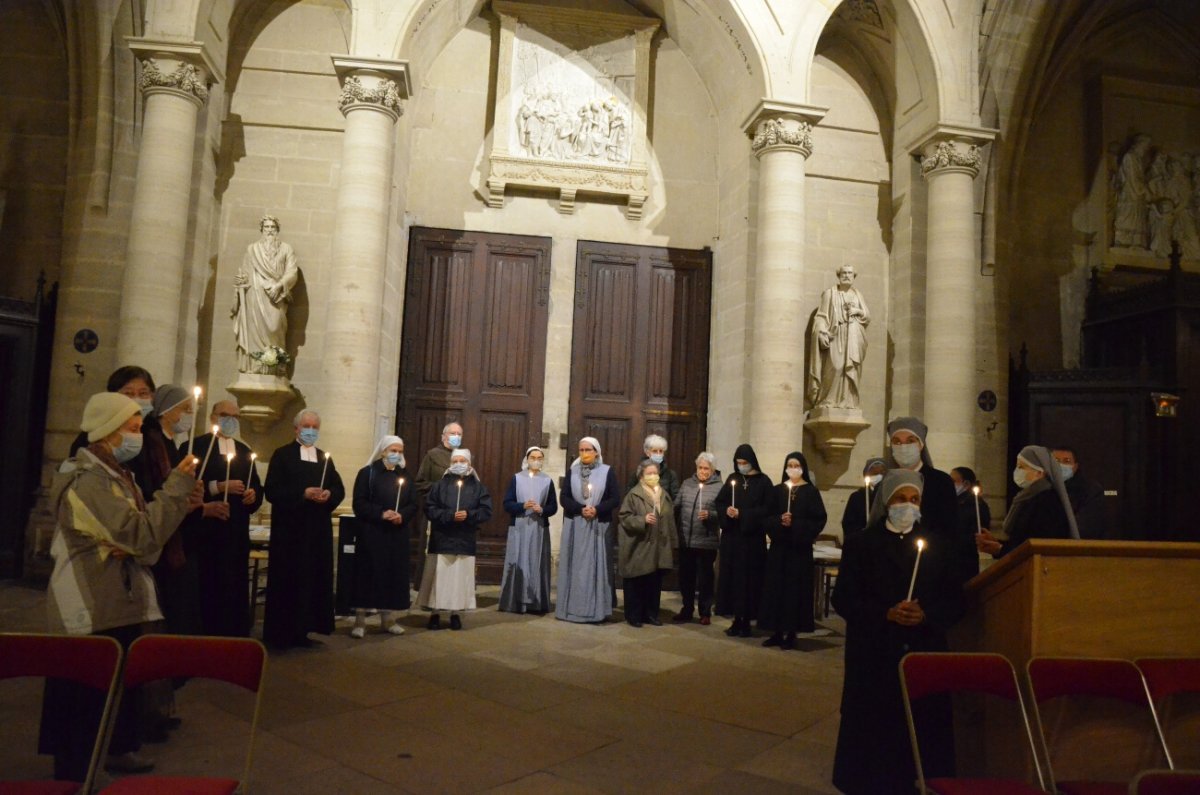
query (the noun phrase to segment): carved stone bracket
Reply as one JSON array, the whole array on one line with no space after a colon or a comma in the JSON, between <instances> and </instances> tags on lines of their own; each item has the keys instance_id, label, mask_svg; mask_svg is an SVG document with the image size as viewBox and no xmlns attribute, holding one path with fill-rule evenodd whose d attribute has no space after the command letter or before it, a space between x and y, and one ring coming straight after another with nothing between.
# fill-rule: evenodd
<instances>
[{"instance_id":1,"label":"carved stone bracket","mask_svg":"<svg viewBox=\"0 0 1200 795\"><path fill-rule=\"evenodd\" d=\"M821 407L810 412L804 426L812 435L817 446L826 462L845 461L853 449L859 434L870 426L859 409L842 409Z\"/></svg>"},{"instance_id":2,"label":"carved stone bracket","mask_svg":"<svg viewBox=\"0 0 1200 795\"><path fill-rule=\"evenodd\" d=\"M237 398L241 416L247 420L256 432L266 432L282 415L282 409L297 395L285 377L276 375L239 373L237 381L227 386L227 390Z\"/></svg>"},{"instance_id":3,"label":"carved stone bracket","mask_svg":"<svg viewBox=\"0 0 1200 795\"><path fill-rule=\"evenodd\" d=\"M403 114L403 100L411 96L411 79L407 61L333 55L332 60L342 86L338 102L339 108L343 114L359 109L375 110L391 117L394 122Z\"/></svg>"},{"instance_id":4,"label":"carved stone bracket","mask_svg":"<svg viewBox=\"0 0 1200 795\"><path fill-rule=\"evenodd\" d=\"M210 85L221 80L223 76L210 57L204 44L197 42L186 42L138 37L126 37L127 44L141 63L139 86L145 95L161 92L167 92L186 99L202 106L208 99Z\"/></svg>"},{"instance_id":5,"label":"carved stone bracket","mask_svg":"<svg viewBox=\"0 0 1200 795\"><path fill-rule=\"evenodd\" d=\"M797 153L807 158L813 151L812 130L826 114L827 108L764 99L760 101L741 126L751 138L751 150L756 157L772 151L789 151Z\"/></svg>"}]
</instances>

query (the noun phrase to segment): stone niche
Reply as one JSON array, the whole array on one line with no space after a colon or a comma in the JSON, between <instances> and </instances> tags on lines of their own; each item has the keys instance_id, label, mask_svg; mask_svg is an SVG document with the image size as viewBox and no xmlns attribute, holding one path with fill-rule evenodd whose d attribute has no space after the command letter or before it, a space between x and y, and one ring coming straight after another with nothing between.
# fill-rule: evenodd
<instances>
[{"instance_id":1,"label":"stone niche","mask_svg":"<svg viewBox=\"0 0 1200 795\"><path fill-rule=\"evenodd\" d=\"M649 193L646 137L651 41L660 24L657 19L635 15L556 8L496 0L492 7L501 21L493 134L487 182L488 206L501 208L507 185L558 192L560 213L573 214L577 194L603 194L625 198L628 219L639 219Z\"/></svg>"}]
</instances>

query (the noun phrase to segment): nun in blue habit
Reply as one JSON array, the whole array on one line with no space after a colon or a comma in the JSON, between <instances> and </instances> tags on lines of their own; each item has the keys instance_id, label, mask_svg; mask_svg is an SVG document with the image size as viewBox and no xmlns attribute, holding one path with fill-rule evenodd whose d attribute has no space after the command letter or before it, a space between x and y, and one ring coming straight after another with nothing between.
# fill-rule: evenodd
<instances>
[{"instance_id":1,"label":"nun in blue habit","mask_svg":"<svg viewBox=\"0 0 1200 795\"><path fill-rule=\"evenodd\" d=\"M585 437L579 441L578 456L569 468L568 483L561 496L564 518L558 573L556 613L557 619L580 623L599 623L611 616L613 605L612 573L609 563L609 529L621 501L621 492L614 472L603 461L599 441L592 437Z\"/></svg>"},{"instance_id":2,"label":"nun in blue habit","mask_svg":"<svg viewBox=\"0 0 1200 795\"><path fill-rule=\"evenodd\" d=\"M553 480L543 472L545 453L540 447L534 446L526 450L520 472L514 474L503 498L504 508L511 518L508 534L498 609L505 612L545 614L550 608L551 547L548 520L558 509Z\"/></svg>"}]
</instances>

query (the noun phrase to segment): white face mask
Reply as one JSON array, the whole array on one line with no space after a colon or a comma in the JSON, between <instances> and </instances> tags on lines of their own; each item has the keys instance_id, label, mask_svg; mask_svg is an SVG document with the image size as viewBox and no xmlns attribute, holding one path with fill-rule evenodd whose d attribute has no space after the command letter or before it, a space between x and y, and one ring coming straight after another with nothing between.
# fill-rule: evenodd
<instances>
[{"instance_id":1,"label":"white face mask","mask_svg":"<svg viewBox=\"0 0 1200 795\"><path fill-rule=\"evenodd\" d=\"M528 469L533 472L537 472L541 470L543 465L543 460L530 459L528 462Z\"/></svg>"},{"instance_id":2,"label":"white face mask","mask_svg":"<svg viewBox=\"0 0 1200 795\"><path fill-rule=\"evenodd\" d=\"M883 476L882 474L875 474L869 476L871 486L874 487L879 485L882 480Z\"/></svg>"},{"instance_id":3,"label":"white face mask","mask_svg":"<svg viewBox=\"0 0 1200 795\"><path fill-rule=\"evenodd\" d=\"M887 526L890 531L902 535L908 533L920 518L920 508L912 503L898 503L888 507L888 519Z\"/></svg>"},{"instance_id":4,"label":"white face mask","mask_svg":"<svg viewBox=\"0 0 1200 795\"><path fill-rule=\"evenodd\" d=\"M454 462L448 469L448 471L457 476L465 476L470 470L470 465L464 462Z\"/></svg>"},{"instance_id":5,"label":"white face mask","mask_svg":"<svg viewBox=\"0 0 1200 795\"><path fill-rule=\"evenodd\" d=\"M190 413L184 413L172 426L172 431L176 434L182 434L187 433L192 429L194 422L194 415Z\"/></svg>"},{"instance_id":6,"label":"white face mask","mask_svg":"<svg viewBox=\"0 0 1200 795\"><path fill-rule=\"evenodd\" d=\"M920 460L921 446L918 442L902 444L893 444L891 449L893 457L900 466L907 468L913 466Z\"/></svg>"},{"instance_id":7,"label":"white face mask","mask_svg":"<svg viewBox=\"0 0 1200 795\"><path fill-rule=\"evenodd\" d=\"M1018 488L1023 489L1028 485L1028 476L1025 470L1019 466L1014 468L1012 476L1013 477L1013 481Z\"/></svg>"},{"instance_id":8,"label":"white face mask","mask_svg":"<svg viewBox=\"0 0 1200 795\"><path fill-rule=\"evenodd\" d=\"M803 469L799 467L790 467L786 469L787 477L793 481L799 481L803 475Z\"/></svg>"}]
</instances>

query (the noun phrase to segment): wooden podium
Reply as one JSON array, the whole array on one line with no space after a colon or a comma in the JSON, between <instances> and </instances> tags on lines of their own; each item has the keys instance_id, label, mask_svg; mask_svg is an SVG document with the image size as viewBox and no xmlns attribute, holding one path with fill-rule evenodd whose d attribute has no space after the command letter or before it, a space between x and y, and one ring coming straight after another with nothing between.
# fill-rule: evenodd
<instances>
[{"instance_id":1,"label":"wooden podium","mask_svg":"<svg viewBox=\"0 0 1200 795\"><path fill-rule=\"evenodd\" d=\"M1200 655L1200 543L1037 540L1028 541L967 583L968 613L951 632L951 649L966 651L988 651L1006 655L1021 673L1031 656L1084 656L1132 659L1141 656Z\"/></svg>"}]
</instances>

